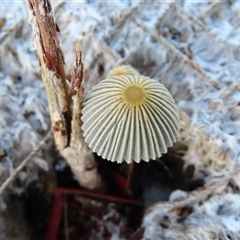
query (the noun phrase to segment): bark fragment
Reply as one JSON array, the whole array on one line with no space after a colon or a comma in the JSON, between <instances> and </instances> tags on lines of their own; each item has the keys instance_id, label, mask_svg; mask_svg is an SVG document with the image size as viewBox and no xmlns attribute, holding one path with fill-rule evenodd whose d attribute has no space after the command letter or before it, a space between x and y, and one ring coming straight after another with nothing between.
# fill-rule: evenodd
<instances>
[{"instance_id":1,"label":"bark fragment","mask_svg":"<svg viewBox=\"0 0 240 240\"><path fill-rule=\"evenodd\" d=\"M66 159L70 166L75 176L82 186L92 189L99 187L101 182L100 176L98 173L93 153L86 145L82 136L81 127L81 105L83 97L83 89L82 85L83 75L83 65L80 44L77 45L76 50L76 57L72 75L72 89L73 113L71 112L70 99L68 92L65 73L64 70L64 59L60 47L60 43L57 34L60 30L54 20L51 5L48 0L26 0L27 1L29 16L29 21L32 26L33 32L33 39L36 50L37 50L42 71L42 76L47 94L52 128L54 136L56 147Z\"/></svg>"},{"instance_id":2,"label":"bark fragment","mask_svg":"<svg viewBox=\"0 0 240 240\"><path fill-rule=\"evenodd\" d=\"M55 24L50 3L46 0L27 0L29 16L29 21L32 26L34 45L37 51L42 71L42 76L47 94L50 114L52 126L55 142L57 149L62 149L69 145L70 129L70 116L71 112L69 99L67 95L67 90L66 79L64 71L64 61L59 44L60 44L56 33L59 32L57 25Z\"/></svg>"}]
</instances>

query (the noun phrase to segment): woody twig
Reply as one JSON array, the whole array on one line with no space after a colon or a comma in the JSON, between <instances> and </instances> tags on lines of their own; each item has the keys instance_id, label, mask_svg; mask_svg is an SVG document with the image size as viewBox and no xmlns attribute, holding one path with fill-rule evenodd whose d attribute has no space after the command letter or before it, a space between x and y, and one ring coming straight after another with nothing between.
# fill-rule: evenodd
<instances>
[{"instance_id":1,"label":"woody twig","mask_svg":"<svg viewBox=\"0 0 240 240\"><path fill-rule=\"evenodd\" d=\"M65 157L77 179L82 186L92 189L98 187L101 181L95 165L94 156L85 143L81 131L81 123L80 119L82 98L83 94L83 87L81 87L83 76L83 66L81 58L81 50L79 45L76 52L76 56L72 79L72 84L73 116L72 113L64 69L64 59L60 47L60 43L57 34L60 30L54 20L51 5L49 0L26 0L28 8L29 17L29 21L32 26L34 45L37 51L42 72L42 77L47 94L50 115L53 134L55 140L56 148L61 151L62 155Z\"/></svg>"}]
</instances>

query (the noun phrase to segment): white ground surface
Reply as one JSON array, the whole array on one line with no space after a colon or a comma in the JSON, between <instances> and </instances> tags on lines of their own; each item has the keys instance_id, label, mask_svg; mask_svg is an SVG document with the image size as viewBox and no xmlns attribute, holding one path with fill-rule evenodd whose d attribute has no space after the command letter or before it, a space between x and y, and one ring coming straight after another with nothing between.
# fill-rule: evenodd
<instances>
[{"instance_id":1,"label":"white ground surface","mask_svg":"<svg viewBox=\"0 0 240 240\"><path fill-rule=\"evenodd\" d=\"M86 71L85 76L86 89L88 90L105 76L112 67L123 63L132 65L142 74L154 78L164 84L172 94L182 114L181 122L182 126L180 141L189 146L183 157L187 166L192 163L195 167L195 177L204 177L207 185L229 174L239 161L240 125L240 47L240 1L194 3L190 1L175 3L159 2L155 1L151 3L134 1L115 2L75 1L53 1L56 20L61 31L59 35L66 63L66 73L69 78L74 58L74 42L82 40L83 56ZM6 149L8 156L0 164L0 185L9 174L38 143L50 127L47 106L46 96L40 74L40 70L36 53L33 49L31 34L25 2L21 1L4 2L0 3L0 18L5 18L6 22L0 30L0 149ZM226 184L215 194L202 203L192 204L192 213L180 221L177 211L171 211L167 208L155 207L153 211L146 213L143 223L145 227L144 239L240 239L240 198L239 193L240 177L234 176L235 188ZM48 157L40 154L21 175L21 181L25 184L36 177L37 167L47 169ZM161 224L167 217L167 224ZM12 191L22 191L19 187Z\"/></svg>"}]
</instances>

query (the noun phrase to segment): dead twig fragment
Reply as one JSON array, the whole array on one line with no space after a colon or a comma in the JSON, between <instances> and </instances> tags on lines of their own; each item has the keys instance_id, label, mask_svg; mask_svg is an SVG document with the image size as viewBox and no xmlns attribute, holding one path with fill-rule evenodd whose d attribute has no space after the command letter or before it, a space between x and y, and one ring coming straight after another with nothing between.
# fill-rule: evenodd
<instances>
[{"instance_id":1,"label":"dead twig fragment","mask_svg":"<svg viewBox=\"0 0 240 240\"><path fill-rule=\"evenodd\" d=\"M49 107L53 133L57 149L62 149L69 145L70 135L71 128L70 130L71 113L70 102L67 93L66 77L64 71L64 61L59 44L59 41L57 35L59 29L54 20L50 3L48 0L26 0L28 7L29 17L29 21L32 26L34 44L38 54L42 71L42 76L47 94Z\"/></svg>"},{"instance_id":2,"label":"dead twig fragment","mask_svg":"<svg viewBox=\"0 0 240 240\"><path fill-rule=\"evenodd\" d=\"M143 203L140 201L132 199L120 197L112 195L102 193L98 192L90 191L82 189L77 189L61 188L57 188L49 192L49 194L54 194L54 195L63 193L66 194L78 194L82 196L90 198L99 199L102 201L107 201L117 203L127 204L139 206L143 206Z\"/></svg>"},{"instance_id":3,"label":"dead twig fragment","mask_svg":"<svg viewBox=\"0 0 240 240\"><path fill-rule=\"evenodd\" d=\"M92 34L92 38L94 42L95 41L98 46L102 49L104 53L108 54L114 61L118 61L120 57L117 53L113 52L106 44L106 43L101 40L94 34Z\"/></svg>"},{"instance_id":4,"label":"dead twig fragment","mask_svg":"<svg viewBox=\"0 0 240 240\"><path fill-rule=\"evenodd\" d=\"M200 68L198 64L190 60L186 55L182 54L180 50L177 49L163 37L154 33L151 29L138 19L137 18L133 18L133 21L144 30L150 34L152 38L153 38L160 43L166 46L171 52L177 56L181 57L187 65L188 64L193 70L197 71L196 72L202 79L204 81L208 84L212 85L213 87L217 89L221 89L221 85L216 81L212 79Z\"/></svg>"},{"instance_id":5,"label":"dead twig fragment","mask_svg":"<svg viewBox=\"0 0 240 240\"><path fill-rule=\"evenodd\" d=\"M11 176L4 182L0 188L0 196L4 191L15 179L19 173L19 172L23 170L23 169L28 163L28 162L36 156L38 152L44 148L46 144L50 139L52 135L52 133L50 130L47 135L45 137L39 144L36 148L36 149L31 152L21 163L15 170Z\"/></svg>"},{"instance_id":6,"label":"dead twig fragment","mask_svg":"<svg viewBox=\"0 0 240 240\"><path fill-rule=\"evenodd\" d=\"M217 8L220 4L221 6L223 2L219 1L213 1L209 7L205 9L202 13L200 13L199 17L200 19L204 19L205 17L211 15L215 10L216 12L216 6Z\"/></svg>"},{"instance_id":7,"label":"dead twig fragment","mask_svg":"<svg viewBox=\"0 0 240 240\"><path fill-rule=\"evenodd\" d=\"M83 75L84 69L82 61L82 54L81 47L80 43L76 43L76 53L74 65L72 73L71 83L72 95L73 108L72 115L71 127L72 131L71 135L70 146L66 148L61 150L61 154L66 158L75 176L81 185L89 189L95 189L100 187L101 183L101 178L98 172L96 164L93 153L88 147L84 140L81 127L82 125L81 117L81 113L83 98L84 91L83 82Z\"/></svg>"},{"instance_id":8,"label":"dead twig fragment","mask_svg":"<svg viewBox=\"0 0 240 240\"><path fill-rule=\"evenodd\" d=\"M74 66L72 73L72 78L71 82L72 94L74 97L77 93L82 94L79 92L81 85L81 84L83 80L83 75L84 67L82 61L82 55L81 46L80 42L77 42L76 45L76 54Z\"/></svg>"},{"instance_id":9,"label":"dead twig fragment","mask_svg":"<svg viewBox=\"0 0 240 240\"><path fill-rule=\"evenodd\" d=\"M190 193L186 199L181 200L174 202L165 202L157 203L148 209L146 213L144 214L147 215L151 213L151 212L158 208L160 209L167 208L175 209L177 208L181 208L188 205L192 205L201 201L203 201L212 195L216 193L217 190L225 184L238 174L240 173L240 165L236 165L232 172L229 173L229 174L218 181L209 186L201 188L197 193Z\"/></svg>"},{"instance_id":10,"label":"dead twig fragment","mask_svg":"<svg viewBox=\"0 0 240 240\"><path fill-rule=\"evenodd\" d=\"M81 124L82 126L81 117L81 113L83 97L84 92L83 81L83 77L84 67L82 61L82 54L80 42L76 43L76 53L74 65L72 72L71 84L72 96L73 103L72 120L72 124L71 128L72 128L71 141L70 145L73 147L77 144L78 144L79 139L84 145L84 141L82 135Z\"/></svg>"},{"instance_id":11,"label":"dead twig fragment","mask_svg":"<svg viewBox=\"0 0 240 240\"><path fill-rule=\"evenodd\" d=\"M57 34L59 30L57 25L54 21L51 5L49 0L26 0L28 5L29 20L33 30L33 36L34 44L37 50L42 71L42 76L47 94L52 127L56 146L61 152L67 161L80 184L85 187L90 189L94 189L99 187L101 183L101 179L98 173L93 153L86 145L82 136L81 127L81 105L83 97L83 89L82 85L83 75L83 67L80 44L77 45L76 50L76 55L74 68L72 74L72 82L73 115L71 116L71 110L70 103L64 70L64 61L59 44Z\"/></svg>"}]
</instances>

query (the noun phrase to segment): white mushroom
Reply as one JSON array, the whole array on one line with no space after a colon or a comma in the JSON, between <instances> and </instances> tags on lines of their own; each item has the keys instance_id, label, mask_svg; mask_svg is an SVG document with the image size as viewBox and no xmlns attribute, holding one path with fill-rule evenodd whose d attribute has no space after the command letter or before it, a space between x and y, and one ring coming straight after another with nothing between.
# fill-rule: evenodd
<instances>
[{"instance_id":1,"label":"white mushroom","mask_svg":"<svg viewBox=\"0 0 240 240\"><path fill-rule=\"evenodd\" d=\"M140 75L138 71L132 67L131 67L127 65L122 65L114 68L108 73L107 78L121 75Z\"/></svg>"},{"instance_id":2,"label":"white mushroom","mask_svg":"<svg viewBox=\"0 0 240 240\"><path fill-rule=\"evenodd\" d=\"M83 124L82 128L85 139L91 149L103 158L111 161L121 163L125 161L130 164L133 160L138 163L142 160L147 161L161 157L162 154L167 152L167 148L172 146L173 142L175 142L177 138L179 130L179 118L177 109L174 101L168 90L160 83L153 79L135 73L134 69L125 75L123 70L119 76L114 75L103 80L93 87L84 99L82 114L82 118Z\"/></svg>"}]
</instances>

